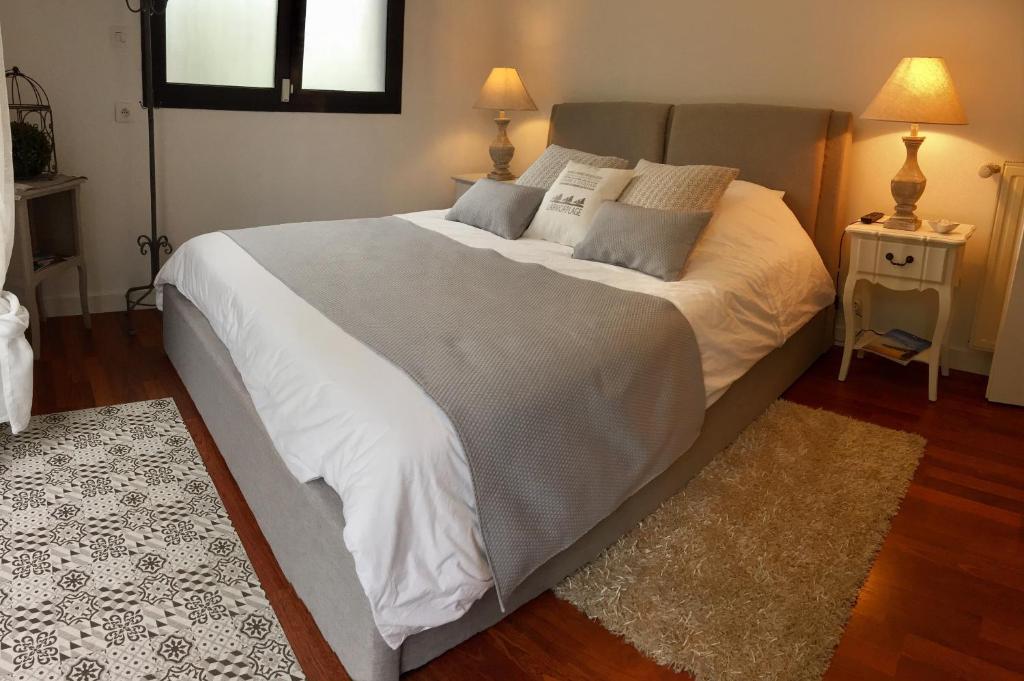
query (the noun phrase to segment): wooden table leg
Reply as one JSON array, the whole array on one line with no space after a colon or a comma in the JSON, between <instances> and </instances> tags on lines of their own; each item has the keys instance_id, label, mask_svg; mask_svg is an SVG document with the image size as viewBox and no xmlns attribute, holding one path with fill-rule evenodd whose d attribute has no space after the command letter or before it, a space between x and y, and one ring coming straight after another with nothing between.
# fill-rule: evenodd
<instances>
[{"instance_id":1,"label":"wooden table leg","mask_svg":"<svg viewBox=\"0 0 1024 681\"><path fill-rule=\"evenodd\" d=\"M47 317L46 306L42 294L42 286L36 286L34 294L37 306L37 312L40 323L46 322Z\"/></svg>"},{"instance_id":2,"label":"wooden table leg","mask_svg":"<svg viewBox=\"0 0 1024 681\"><path fill-rule=\"evenodd\" d=\"M15 231L11 262L6 284L18 295L20 304L25 307L29 314L29 328L31 343L35 359L39 360L41 349L41 318L38 297L39 290L34 281L34 268L29 210L27 201L18 199L15 203Z\"/></svg>"},{"instance_id":3,"label":"wooden table leg","mask_svg":"<svg viewBox=\"0 0 1024 681\"><path fill-rule=\"evenodd\" d=\"M872 313L873 286L869 283L861 287L861 293L859 298L860 316L861 320L859 328L864 329L871 329ZM857 359L863 359L865 355L865 351L861 349L857 351Z\"/></svg>"},{"instance_id":4,"label":"wooden table leg","mask_svg":"<svg viewBox=\"0 0 1024 681\"><path fill-rule=\"evenodd\" d=\"M21 302L29 313L29 327L31 339L31 343L35 360L40 359L41 345L41 331L42 321L38 304L36 291L31 291L26 294Z\"/></svg>"},{"instance_id":5,"label":"wooden table leg","mask_svg":"<svg viewBox=\"0 0 1024 681\"><path fill-rule=\"evenodd\" d=\"M938 314L932 340L932 346L929 351L929 372L928 397L930 401L937 401L937 383L940 363L944 353L943 348L946 341L951 304L951 293L949 287L944 286L937 289L939 300Z\"/></svg>"},{"instance_id":6,"label":"wooden table leg","mask_svg":"<svg viewBox=\"0 0 1024 681\"><path fill-rule=\"evenodd\" d=\"M80 207L80 186L76 186L72 194L72 225L76 254L78 258L77 267L78 273L80 305L85 329L91 329L91 320L89 310L87 276L85 264L85 253L84 244L81 232Z\"/></svg>"},{"instance_id":7,"label":"wooden table leg","mask_svg":"<svg viewBox=\"0 0 1024 681\"><path fill-rule=\"evenodd\" d=\"M80 261L77 266L79 291L81 310L84 325L86 329L91 329L91 321L89 309L88 294L87 275L84 262Z\"/></svg>"}]
</instances>

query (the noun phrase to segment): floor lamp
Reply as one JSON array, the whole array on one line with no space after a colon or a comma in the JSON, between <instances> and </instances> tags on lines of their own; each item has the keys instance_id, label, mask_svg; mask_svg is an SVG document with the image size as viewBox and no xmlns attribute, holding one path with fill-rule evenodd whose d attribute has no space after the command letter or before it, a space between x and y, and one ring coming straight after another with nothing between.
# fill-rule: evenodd
<instances>
[{"instance_id":1,"label":"floor lamp","mask_svg":"<svg viewBox=\"0 0 1024 681\"><path fill-rule=\"evenodd\" d=\"M137 236L137 243L141 254L150 256L150 276L148 284L129 288L125 293L127 328L129 334L134 335L136 330L132 320L131 312L138 307L154 307L155 303L144 302L154 291L154 281L160 267L160 251L170 255L172 247L167 237L158 234L155 148L155 124L154 111L155 107L152 34L152 16L165 12L168 0L140 0L139 8L132 8L129 0L125 0L128 10L142 15L142 28L143 62L145 95L144 104L147 110L148 134L150 209L150 233Z\"/></svg>"}]
</instances>

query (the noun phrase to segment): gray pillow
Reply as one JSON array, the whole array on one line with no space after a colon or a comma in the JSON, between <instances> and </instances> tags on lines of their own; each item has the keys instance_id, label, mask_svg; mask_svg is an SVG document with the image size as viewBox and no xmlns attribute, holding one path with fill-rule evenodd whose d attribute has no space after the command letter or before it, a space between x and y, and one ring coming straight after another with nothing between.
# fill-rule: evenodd
<instances>
[{"instance_id":1,"label":"gray pillow","mask_svg":"<svg viewBox=\"0 0 1024 681\"><path fill-rule=\"evenodd\" d=\"M642 159L636 167L636 177L617 199L622 203L644 207L668 210L714 210L723 194L731 182L737 178L739 171L734 168L706 165L691 165L677 166L654 163Z\"/></svg>"},{"instance_id":2,"label":"gray pillow","mask_svg":"<svg viewBox=\"0 0 1024 681\"><path fill-rule=\"evenodd\" d=\"M606 200L599 208L587 234L575 248L572 258L589 260L627 267L669 281L679 280L682 276L685 264L702 231L712 217L712 211L683 211L651 209Z\"/></svg>"},{"instance_id":3,"label":"gray pillow","mask_svg":"<svg viewBox=\"0 0 1024 681\"><path fill-rule=\"evenodd\" d=\"M537 188L505 183L483 178L474 183L457 201L446 215L446 219L463 223L486 230L506 239L518 239L530 224L545 194L544 190Z\"/></svg>"},{"instance_id":4,"label":"gray pillow","mask_svg":"<svg viewBox=\"0 0 1024 681\"><path fill-rule=\"evenodd\" d=\"M517 185L539 187L545 190L550 189L561 172L571 160L598 168L606 168L627 169L632 166L626 159L610 156L600 156L586 152L554 145L550 145L526 170L516 181Z\"/></svg>"}]
</instances>

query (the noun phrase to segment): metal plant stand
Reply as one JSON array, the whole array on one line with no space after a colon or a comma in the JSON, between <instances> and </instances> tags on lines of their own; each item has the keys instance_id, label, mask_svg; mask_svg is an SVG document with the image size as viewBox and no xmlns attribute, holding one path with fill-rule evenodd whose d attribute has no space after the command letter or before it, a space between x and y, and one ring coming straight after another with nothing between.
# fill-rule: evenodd
<instances>
[{"instance_id":1,"label":"metal plant stand","mask_svg":"<svg viewBox=\"0 0 1024 681\"><path fill-rule=\"evenodd\" d=\"M143 66L145 73L145 93L144 104L147 110L149 166L150 210L150 233L138 236L137 241L140 253L150 257L150 276L148 284L132 287L125 292L127 331L132 336L136 332L131 312L139 307L155 307L155 302L145 302L154 291L154 282L160 267L160 251L168 255L173 251L167 236L158 234L155 146L155 123L154 112L155 106L152 43L152 15L165 11L167 0L141 0L138 9L133 9L127 0L126 4L129 10L142 15Z\"/></svg>"}]
</instances>

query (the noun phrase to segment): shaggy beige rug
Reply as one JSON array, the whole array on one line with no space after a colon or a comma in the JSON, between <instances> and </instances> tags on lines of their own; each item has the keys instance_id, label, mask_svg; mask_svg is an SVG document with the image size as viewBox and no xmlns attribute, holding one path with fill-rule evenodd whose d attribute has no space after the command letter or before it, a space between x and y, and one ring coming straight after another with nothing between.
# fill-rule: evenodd
<instances>
[{"instance_id":1,"label":"shaggy beige rug","mask_svg":"<svg viewBox=\"0 0 1024 681\"><path fill-rule=\"evenodd\" d=\"M824 673L852 608L925 447L924 438L779 400L684 489L593 562L557 586L556 593L663 665L692 673L698 681L753 680L817 681Z\"/></svg>"}]
</instances>

